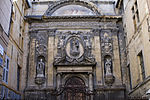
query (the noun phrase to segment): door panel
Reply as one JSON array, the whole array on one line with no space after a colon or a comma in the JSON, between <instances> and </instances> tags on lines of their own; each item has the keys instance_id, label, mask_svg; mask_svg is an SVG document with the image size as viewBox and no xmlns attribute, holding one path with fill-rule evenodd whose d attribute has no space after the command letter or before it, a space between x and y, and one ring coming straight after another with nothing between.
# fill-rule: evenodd
<instances>
[{"instance_id":1,"label":"door panel","mask_svg":"<svg viewBox=\"0 0 150 100\"><path fill-rule=\"evenodd\" d=\"M64 91L65 94L64 99L67 100L86 100L86 97L84 92L86 91L85 85L83 80L77 77L73 77L69 79L66 83L65 88L65 93Z\"/></svg>"}]
</instances>

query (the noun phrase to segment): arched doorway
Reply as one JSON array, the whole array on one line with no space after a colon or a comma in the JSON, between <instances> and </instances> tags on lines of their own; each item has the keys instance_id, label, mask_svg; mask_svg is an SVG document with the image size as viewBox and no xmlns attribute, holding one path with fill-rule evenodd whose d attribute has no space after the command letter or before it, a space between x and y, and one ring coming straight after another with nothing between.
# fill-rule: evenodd
<instances>
[{"instance_id":1,"label":"arched doorway","mask_svg":"<svg viewBox=\"0 0 150 100\"><path fill-rule=\"evenodd\" d=\"M64 99L65 100L86 100L86 94L85 96L86 88L84 81L78 77L72 77L68 79L65 84Z\"/></svg>"}]
</instances>

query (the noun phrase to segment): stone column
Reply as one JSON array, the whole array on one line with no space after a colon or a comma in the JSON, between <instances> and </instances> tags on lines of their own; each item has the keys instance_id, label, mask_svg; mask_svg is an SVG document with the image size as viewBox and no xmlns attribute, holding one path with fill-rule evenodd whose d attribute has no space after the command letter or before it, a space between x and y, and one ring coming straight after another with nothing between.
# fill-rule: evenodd
<instances>
[{"instance_id":1,"label":"stone column","mask_svg":"<svg viewBox=\"0 0 150 100\"><path fill-rule=\"evenodd\" d=\"M57 83L53 83L54 79L56 79L56 76L53 75L55 75L54 70L53 64L54 56L54 50L55 52L54 48L55 50L54 45L54 40L55 42L54 37L55 36L51 36L51 34L48 39L48 65L47 69L48 79L48 85L49 87L53 87L54 86L55 88L56 85L55 84Z\"/></svg>"},{"instance_id":2,"label":"stone column","mask_svg":"<svg viewBox=\"0 0 150 100\"><path fill-rule=\"evenodd\" d=\"M99 30L94 30L96 31L92 34L96 34L94 37L92 45L94 46L92 46L93 50L92 48L92 53L94 54L96 62L97 62L96 67L95 71L96 69L96 74L95 72L96 76L96 80L94 84L97 85L102 85L103 83L103 79L102 81L103 75L102 69L103 71L102 67L101 62L101 46L99 45L101 45L99 33L100 33Z\"/></svg>"},{"instance_id":3,"label":"stone column","mask_svg":"<svg viewBox=\"0 0 150 100\"><path fill-rule=\"evenodd\" d=\"M57 73L57 91L60 92L61 80L61 73ZM61 100L61 95L59 95L58 97L57 95L57 100Z\"/></svg>"},{"instance_id":4,"label":"stone column","mask_svg":"<svg viewBox=\"0 0 150 100\"><path fill-rule=\"evenodd\" d=\"M89 89L91 93L93 90L93 74L91 73L89 73ZM93 100L93 95L90 95L90 100Z\"/></svg>"},{"instance_id":5,"label":"stone column","mask_svg":"<svg viewBox=\"0 0 150 100\"><path fill-rule=\"evenodd\" d=\"M61 83L61 73L57 73L57 90L59 91Z\"/></svg>"},{"instance_id":6,"label":"stone column","mask_svg":"<svg viewBox=\"0 0 150 100\"><path fill-rule=\"evenodd\" d=\"M93 91L93 77L92 73L89 73L89 87L90 91Z\"/></svg>"},{"instance_id":7,"label":"stone column","mask_svg":"<svg viewBox=\"0 0 150 100\"><path fill-rule=\"evenodd\" d=\"M112 31L114 35L112 36L113 42L113 54L114 56L112 62L113 60L113 67L114 65L113 70L113 74L115 77L116 78L115 83L117 85L122 85L122 81L121 78L122 80L121 73L120 59L119 48L119 47L118 43L119 45L118 41L119 43L117 35L117 30L115 29L113 30ZM124 75L123 73L123 77L124 79Z\"/></svg>"},{"instance_id":8,"label":"stone column","mask_svg":"<svg viewBox=\"0 0 150 100\"><path fill-rule=\"evenodd\" d=\"M34 79L36 75L36 66L35 53L36 43L36 39L34 38L32 38L30 44L30 51L29 56L30 54L29 59L29 67L28 71L29 69L28 76L28 84L32 86L33 85L35 85L35 80Z\"/></svg>"}]
</instances>

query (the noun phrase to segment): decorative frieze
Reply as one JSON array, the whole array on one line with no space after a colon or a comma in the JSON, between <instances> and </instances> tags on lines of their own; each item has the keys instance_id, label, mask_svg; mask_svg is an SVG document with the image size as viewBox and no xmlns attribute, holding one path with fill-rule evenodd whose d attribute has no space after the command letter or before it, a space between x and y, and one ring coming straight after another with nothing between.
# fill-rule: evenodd
<instances>
[{"instance_id":1,"label":"decorative frieze","mask_svg":"<svg viewBox=\"0 0 150 100\"><path fill-rule=\"evenodd\" d=\"M32 23L30 27L32 30L29 31L33 31L34 29L39 30L46 30L44 29L48 30L54 28L52 29L65 28L63 27L67 28L65 27L70 28L70 27L77 28L105 28L103 27L108 28L112 28L112 29L116 28L116 23L114 22L100 22L96 21L92 22L91 20L91 22L87 22L86 20L86 22L82 21L78 22L68 22L63 21L59 22L51 22L39 23L41 24L37 23Z\"/></svg>"}]
</instances>

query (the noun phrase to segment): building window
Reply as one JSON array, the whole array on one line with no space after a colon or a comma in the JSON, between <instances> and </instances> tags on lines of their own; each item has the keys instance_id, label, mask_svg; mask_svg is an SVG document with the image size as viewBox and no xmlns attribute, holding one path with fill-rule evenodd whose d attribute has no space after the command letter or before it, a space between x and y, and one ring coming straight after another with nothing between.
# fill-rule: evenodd
<instances>
[{"instance_id":1,"label":"building window","mask_svg":"<svg viewBox=\"0 0 150 100\"><path fill-rule=\"evenodd\" d=\"M0 43L0 53L3 57L4 51L4 49Z\"/></svg>"},{"instance_id":2,"label":"building window","mask_svg":"<svg viewBox=\"0 0 150 100\"><path fill-rule=\"evenodd\" d=\"M24 41L23 36L22 39L21 47L23 50L23 45Z\"/></svg>"},{"instance_id":3,"label":"building window","mask_svg":"<svg viewBox=\"0 0 150 100\"><path fill-rule=\"evenodd\" d=\"M132 16L133 14L132 18L133 16L133 22L135 31L137 31L137 27L138 27L140 21L139 16L138 6L137 1L136 1L133 6L131 10L132 10Z\"/></svg>"},{"instance_id":4,"label":"building window","mask_svg":"<svg viewBox=\"0 0 150 100\"><path fill-rule=\"evenodd\" d=\"M127 66L128 73L128 77L129 81L130 89L132 89L132 82L131 75L130 64Z\"/></svg>"},{"instance_id":5,"label":"building window","mask_svg":"<svg viewBox=\"0 0 150 100\"><path fill-rule=\"evenodd\" d=\"M9 66L9 60L8 56L6 56L5 67L4 65L3 72L3 78L2 78L4 82L8 83L8 78Z\"/></svg>"},{"instance_id":6,"label":"building window","mask_svg":"<svg viewBox=\"0 0 150 100\"><path fill-rule=\"evenodd\" d=\"M133 20L135 32L137 29L137 23L135 17L136 16L133 16Z\"/></svg>"},{"instance_id":7,"label":"building window","mask_svg":"<svg viewBox=\"0 0 150 100\"><path fill-rule=\"evenodd\" d=\"M141 51L138 55L140 67L141 67L141 72L143 80L144 80L146 76L145 75L145 74L144 61L142 52Z\"/></svg>"},{"instance_id":8,"label":"building window","mask_svg":"<svg viewBox=\"0 0 150 100\"><path fill-rule=\"evenodd\" d=\"M3 59L0 55L0 65L2 68L3 64Z\"/></svg>"},{"instance_id":9,"label":"building window","mask_svg":"<svg viewBox=\"0 0 150 100\"><path fill-rule=\"evenodd\" d=\"M19 34L19 47L21 47L21 34Z\"/></svg>"},{"instance_id":10,"label":"building window","mask_svg":"<svg viewBox=\"0 0 150 100\"><path fill-rule=\"evenodd\" d=\"M3 99L1 100L5 99L4 100L7 99L8 99L8 88L7 88L4 86L2 86L1 93L1 98L0 99Z\"/></svg>"},{"instance_id":11,"label":"building window","mask_svg":"<svg viewBox=\"0 0 150 100\"><path fill-rule=\"evenodd\" d=\"M19 65L18 64L17 73L17 88L18 92L20 88L20 73L21 69Z\"/></svg>"},{"instance_id":12,"label":"building window","mask_svg":"<svg viewBox=\"0 0 150 100\"><path fill-rule=\"evenodd\" d=\"M11 60L13 56L13 46L12 44L11 53Z\"/></svg>"}]
</instances>

